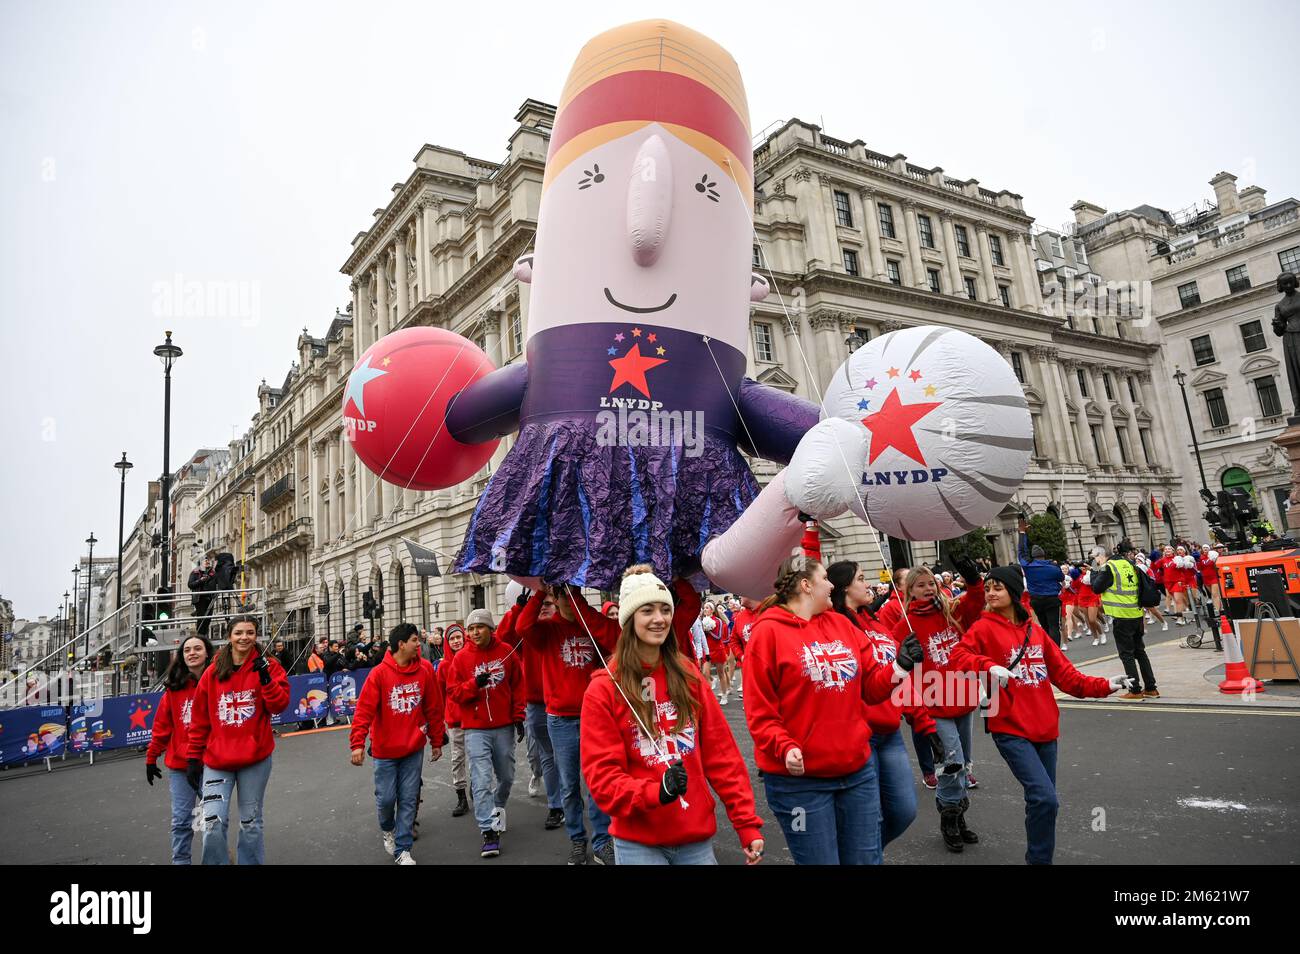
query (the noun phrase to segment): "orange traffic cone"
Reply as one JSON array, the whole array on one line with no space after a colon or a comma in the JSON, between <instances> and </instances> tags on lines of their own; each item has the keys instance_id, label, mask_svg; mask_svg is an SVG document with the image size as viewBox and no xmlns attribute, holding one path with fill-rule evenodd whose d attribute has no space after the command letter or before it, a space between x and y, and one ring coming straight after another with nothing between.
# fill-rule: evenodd
<instances>
[{"instance_id":1,"label":"orange traffic cone","mask_svg":"<svg viewBox=\"0 0 1300 954\"><path fill-rule=\"evenodd\" d=\"M1232 625L1225 613L1221 617L1221 632L1225 655L1225 678L1219 685L1220 692L1229 694L1266 691L1264 685L1249 674L1239 642Z\"/></svg>"}]
</instances>

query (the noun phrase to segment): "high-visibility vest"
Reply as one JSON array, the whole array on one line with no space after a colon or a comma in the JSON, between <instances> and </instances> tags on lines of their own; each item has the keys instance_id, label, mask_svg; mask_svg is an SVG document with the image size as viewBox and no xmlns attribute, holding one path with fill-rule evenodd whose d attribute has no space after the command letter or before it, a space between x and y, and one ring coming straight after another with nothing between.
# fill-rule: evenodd
<instances>
[{"instance_id":1,"label":"high-visibility vest","mask_svg":"<svg viewBox=\"0 0 1300 954\"><path fill-rule=\"evenodd\" d=\"M1102 607L1106 615L1121 619L1142 617L1144 612L1139 602L1137 570L1128 560L1116 559L1106 563L1112 574L1112 584L1101 596Z\"/></svg>"}]
</instances>

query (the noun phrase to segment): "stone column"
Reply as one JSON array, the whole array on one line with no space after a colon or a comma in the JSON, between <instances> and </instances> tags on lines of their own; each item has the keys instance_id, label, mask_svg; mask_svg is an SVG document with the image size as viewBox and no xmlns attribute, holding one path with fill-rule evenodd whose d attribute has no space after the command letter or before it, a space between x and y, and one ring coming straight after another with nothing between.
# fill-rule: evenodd
<instances>
[{"instance_id":1,"label":"stone column","mask_svg":"<svg viewBox=\"0 0 1300 954\"><path fill-rule=\"evenodd\" d=\"M397 235L392 247L395 265L395 288L397 311L396 317L399 326L409 312L408 281L407 230L400 230Z\"/></svg>"},{"instance_id":2,"label":"stone column","mask_svg":"<svg viewBox=\"0 0 1300 954\"><path fill-rule=\"evenodd\" d=\"M842 340L838 338L841 315L838 311L819 310L809 315L809 325L813 333L814 349L810 357L816 379L815 394L824 394L829 381L841 362L837 358L842 352Z\"/></svg>"},{"instance_id":3,"label":"stone column","mask_svg":"<svg viewBox=\"0 0 1300 954\"><path fill-rule=\"evenodd\" d=\"M1038 346L1029 348L1030 357L1037 363L1045 400L1043 411L1043 417L1050 435L1052 455L1059 466L1070 462L1069 442L1064 432L1067 420L1058 385L1053 373L1052 361L1057 356L1054 349Z\"/></svg>"},{"instance_id":4,"label":"stone column","mask_svg":"<svg viewBox=\"0 0 1300 954\"><path fill-rule=\"evenodd\" d=\"M813 181L813 173L804 166L794 172L793 176L798 202L804 225L805 253L809 262L815 261L823 268L829 268L833 262L832 251L827 242L827 232L825 224L825 207L821 199L821 191L819 183Z\"/></svg>"},{"instance_id":5,"label":"stone column","mask_svg":"<svg viewBox=\"0 0 1300 954\"><path fill-rule=\"evenodd\" d=\"M813 399L813 390L806 378L804 363L800 354L800 347L798 323L798 315L791 315L789 320L781 319L785 339L786 361L784 366L798 382L797 393L811 400Z\"/></svg>"},{"instance_id":6,"label":"stone column","mask_svg":"<svg viewBox=\"0 0 1300 954\"><path fill-rule=\"evenodd\" d=\"M390 331L389 314L389 293L387 260L390 254L384 253L377 257L376 264L376 302L378 333L381 338Z\"/></svg>"},{"instance_id":7,"label":"stone column","mask_svg":"<svg viewBox=\"0 0 1300 954\"><path fill-rule=\"evenodd\" d=\"M416 258L417 300L422 301L430 295L429 287L427 241L425 226L424 203L417 204L415 217L412 224L416 237Z\"/></svg>"},{"instance_id":8,"label":"stone column","mask_svg":"<svg viewBox=\"0 0 1300 954\"><path fill-rule=\"evenodd\" d=\"M917 203L906 198L903 202L908 248L908 257L910 262L912 283L913 287L923 288L928 287L920 249L919 227L916 216L919 210Z\"/></svg>"},{"instance_id":9,"label":"stone column","mask_svg":"<svg viewBox=\"0 0 1300 954\"><path fill-rule=\"evenodd\" d=\"M497 308L491 308L484 312L482 319L484 329L485 349L489 358L496 367L504 364L504 356L502 352L502 338L501 325L504 312Z\"/></svg>"},{"instance_id":10,"label":"stone column","mask_svg":"<svg viewBox=\"0 0 1300 954\"><path fill-rule=\"evenodd\" d=\"M1123 465L1123 460L1118 441L1118 437L1115 430L1115 421L1111 408L1113 402L1107 398L1102 381L1102 370L1093 366L1085 366L1085 372L1089 377L1091 389L1096 403L1102 408L1104 437L1111 461L1112 466L1120 469Z\"/></svg>"},{"instance_id":11,"label":"stone column","mask_svg":"<svg viewBox=\"0 0 1300 954\"><path fill-rule=\"evenodd\" d=\"M325 508L320 488L322 467L320 447L316 442L309 442L310 460L310 499L312 503L313 537L315 547L319 548L324 542L327 531L324 525L324 518Z\"/></svg>"},{"instance_id":12,"label":"stone column","mask_svg":"<svg viewBox=\"0 0 1300 954\"><path fill-rule=\"evenodd\" d=\"M953 216L944 210L940 214L945 245L944 250L951 285L950 294L956 297L965 297L966 293L960 267L960 259L956 239Z\"/></svg>"},{"instance_id":13,"label":"stone column","mask_svg":"<svg viewBox=\"0 0 1300 954\"><path fill-rule=\"evenodd\" d=\"M1013 272L1015 276L1015 284L1019 291L1019 296L1022 308L1040 313L1044 311L1040 285L1034 258L1030 250L1031 246L1028 234L1016 231L1010 234Z\"/></svg>"},{"instance_id":14,"label":"stone column","mask_svg":"<svg viewBox=\"0 0 1300 954\"><path fill-rule=\"evenodd\" d=\"M338 447L336 442L331 439L327 438L325 443L326 475L328 486L329 512L329 525L326 529L326 535L330 541L337 539L340 534L338 521L340 509L336 476L338 471Z\"/></svg>"},{"instance_id":15,"label":"stone column","mask_svg":"<svg viewBox=\"0 0 1300 954\"><path fill-rule=\"evenodd\" d=\"M977 251L980 258L980 269L985 288L985 301L995 304L1000 304L1000 297L998 293L996 280L994 276L987 228L981 223L977 223L976 227L977 243Z\"/></svg>"},{"instance_id":16,"label":"stone column","mask_svg":"<svg viewBox=\"0 0 1300 954\"><path fill-rule=\"evenodd\" d=\"M844 274L843 257L839 240L837 221L834 209L833 184L818 175L814 174L819 187L820 205L824 213L823 217L830 253L827 268Z\"/></svg>"},{"instance_id":17,"label":"stone column","mask_svg":"<svg viewBox=\"0 0 1300 954\"><path fill-rule=\"evenodd\" d=\"M1099 463L1089 430L1089 423L1085 408L1086 403L1078 383L1077 372L1081 367L1081 363L1073 360L1062 361L1062 366L1071 399L1078 409L1077 425L1078 429L1078 439L1083 461L1090 471L1096 470Z\"/></svg>"},{"instance_id":18,"label":"stone column","mask_svg":"<svg viewBox=\"0 0 1300 954\"><path fill-rule=\"evenodd\" d=\"M869 266L871 277L878 281L886 281L886 277L879 225L878 209L875 199L876 193L870 189L862 189L860 193L865 219L865 229L868 240L869 263L863 263Z\"/></svg>"},{"instance_id":19,"label":"stone column","mask_svg":"<svg viewBox=\"0 0 1300 954\"><path fill-rule=\"evenodd\" d=\"M367 346L363 337L364 323L362 319L362 309L361 305L362 291L360 283L355 277L348 286L352 294L353 339L356 344L356 357L363 353Z\"/></svg>"}]
</instances>

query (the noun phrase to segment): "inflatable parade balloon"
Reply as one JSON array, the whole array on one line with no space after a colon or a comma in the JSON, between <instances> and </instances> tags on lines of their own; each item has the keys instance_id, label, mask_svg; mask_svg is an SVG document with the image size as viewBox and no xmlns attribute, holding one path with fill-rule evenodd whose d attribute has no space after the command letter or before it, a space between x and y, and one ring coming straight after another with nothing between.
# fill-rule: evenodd
<instances>
[{"instance_id":1,"label":"inflatable parade balloon","mask_svg":"<svg viewBox=\"0 0 1300 954\"><path fill-rule=\"evenodd\" d=\"M924 326L889 332L855 351L836 373L824 396L828 419L813 431L786 475L787 485L803 488L792 496L812 514L823 516L849 508L880 531L907 540L942 540L960 536L995 517L1021 486L1033 447L1032 423L1023 390L1009 365L995 350L969 334L946 327Z\"/></svg>"},{"instance_id":2,"label":"inflatable parade balloon","mask_svg":"<svg viewBox=\"0 0 1300 954\"><path fill-rule=\"evenodd\" d=\"M447 330L417 326L384 336L363 354L350 374L342 401L342 417L346 432L359 459L381 478L400 487L423 491L448 488L472 476L491 458L498 441L468 444L455 440L444 424L449 401L460 391L492 371L492 364L475 344ZM430 367L439 369L431 379Z\"/></svg>"}]
</instances>

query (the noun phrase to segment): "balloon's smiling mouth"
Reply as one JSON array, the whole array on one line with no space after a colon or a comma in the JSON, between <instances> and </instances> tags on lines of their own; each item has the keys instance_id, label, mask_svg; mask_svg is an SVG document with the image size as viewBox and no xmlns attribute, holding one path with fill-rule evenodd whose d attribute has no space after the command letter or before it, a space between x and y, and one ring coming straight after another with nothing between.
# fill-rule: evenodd
<instances>
[{"instance_id":1,"label":"balloon's smiling mouth","mask_svg":"<svg viewBox=\"0 0 1300 954\"><path fill-rule=\"evenodd\" d=\"M677 297L676 293L671 294L667 301L658 306L650 307L637 307L621 303L615 299L608 287L604 288L605 297L610 303L623 310L639 314L653 313L667 309L673 305Z\"/></svg>"}]
</instances>

